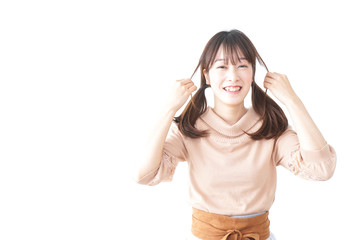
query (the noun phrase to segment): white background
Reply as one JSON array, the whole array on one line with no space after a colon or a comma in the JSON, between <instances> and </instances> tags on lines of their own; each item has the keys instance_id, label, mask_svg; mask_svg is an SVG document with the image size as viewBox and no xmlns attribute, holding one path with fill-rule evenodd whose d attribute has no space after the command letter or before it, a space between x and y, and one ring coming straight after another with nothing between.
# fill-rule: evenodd
<instances>
[{"instance_id":1,"label":"white background","mask_svg":"<svg viewBox=\"0 0 360 240\"><path fill-rule=\"evenodd\" d=\"M12 1L0 2L0 239L185 239L190 230L191 209L187 202L187 165L182 163L178 167L173 182L151 187L136 185L133 180L134 163L142 158L142 149L147 130L172 81L191 76L206 42L218 31L236 28L248 35L271 70L286 74L328 142L336 149L338 157L337 169L332 179L326 182L305 181L279 168L276 200L270 211L271 229L279 240L324 239L354 239L353 235L357 234L359 207L359 109L359 15L356 1L176 1ZM199 85L199 78L193 80Z\"/></svg>"}]
</instances>

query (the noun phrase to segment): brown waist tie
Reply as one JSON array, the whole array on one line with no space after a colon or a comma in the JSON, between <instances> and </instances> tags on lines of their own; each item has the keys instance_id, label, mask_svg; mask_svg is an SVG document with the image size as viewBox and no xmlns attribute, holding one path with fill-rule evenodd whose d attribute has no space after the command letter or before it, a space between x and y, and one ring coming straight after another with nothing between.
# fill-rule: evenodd
<instances>
[{"instance_id":1,"label":"brown waist tie","mask_svg":"<svg viewBox=\"0 0 360 240\"><path fill-rule=\"evenodd\" d=\"M270 235L270 229L269 231L270 222L268 218L268 212L261 215L249 218L233 218L226 216L207 212L193 208L192 225L192 231L193 235L201 239L206 240L266 240Z\"/></svg>"}]
</instances>

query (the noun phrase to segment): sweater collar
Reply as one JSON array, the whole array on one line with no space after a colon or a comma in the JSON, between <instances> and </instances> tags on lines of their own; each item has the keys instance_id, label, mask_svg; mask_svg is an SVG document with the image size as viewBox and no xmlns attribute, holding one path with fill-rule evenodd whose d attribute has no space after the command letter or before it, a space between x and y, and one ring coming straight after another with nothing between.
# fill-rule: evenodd
<instances>
[{"instance_id":1,"label":"sweater collar","mask_svg":"<svg viewBox=\"0 0 360 240\"><path fill-rule=\"evenodd\" d=\"M199 117L210 127L210 128L223 135L230 137L236 137L242 135L246 132L254 132L249 130L254 127L256 123L260 120L260 117L251 106L245 114L245 115L241 117L239 121L232 125L231 125L226 122L214 112L214 110L210 107L208 107L204 114Z\"/></svg>"}]
</instances>

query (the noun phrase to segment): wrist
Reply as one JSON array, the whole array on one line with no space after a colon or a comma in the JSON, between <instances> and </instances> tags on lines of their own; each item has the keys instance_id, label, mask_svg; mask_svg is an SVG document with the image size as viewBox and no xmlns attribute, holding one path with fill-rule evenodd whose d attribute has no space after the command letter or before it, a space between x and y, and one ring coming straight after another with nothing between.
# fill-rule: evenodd
<instances>
[{"instance_id":1,"label":"wrist","mask_svg":"<svg viewBox=\"0 0 360 240\"><path fill-rule=\"evenodd\" d=\"M174 117L176 114L178 110L176 107L170 106L166 104L165 106L164 104L163 111L167 114L165 115L169 115L170 117L170 115Z\"/></svg>"},{"instance_id":2,"label":"wrist","mask_svg":"<svg viewBox=\"0 0 360 240\"><path fill-rule=\"evenodd\" d=\"M286 108L291 108L297 106L302 105L302 102L300 98L295 94L293 96L288 99L288 101L286 101L286 105L285 103Z\"/></svg>"}]
</instances>

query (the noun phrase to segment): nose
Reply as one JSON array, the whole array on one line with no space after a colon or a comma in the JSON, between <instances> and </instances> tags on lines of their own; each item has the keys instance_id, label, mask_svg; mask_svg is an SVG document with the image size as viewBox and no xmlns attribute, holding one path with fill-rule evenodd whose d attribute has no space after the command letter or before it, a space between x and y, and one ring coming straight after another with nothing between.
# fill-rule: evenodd
<instances>
[{"instance_id":1,"label":"nose","mask_svg":"<svg viewBox=\"0 0 360 240\"><path fill-rule=\"evenodd\" d=\"M239 77L238 72L236 67L232 66L233 67L229 67L227 73L227 81L233 82L237 82L239 79Z\"/></svg>"}]
</instances>

